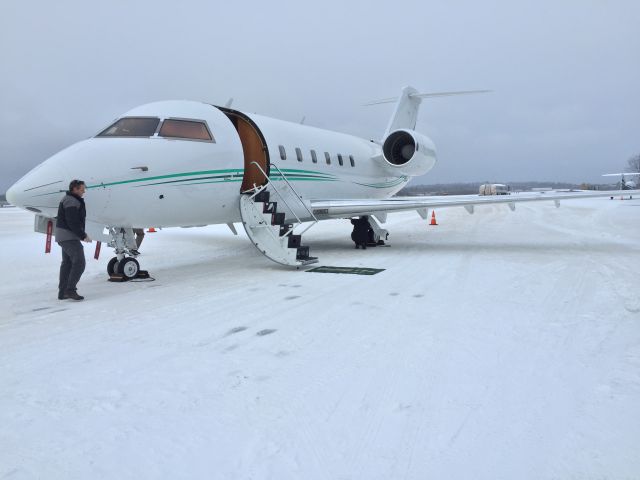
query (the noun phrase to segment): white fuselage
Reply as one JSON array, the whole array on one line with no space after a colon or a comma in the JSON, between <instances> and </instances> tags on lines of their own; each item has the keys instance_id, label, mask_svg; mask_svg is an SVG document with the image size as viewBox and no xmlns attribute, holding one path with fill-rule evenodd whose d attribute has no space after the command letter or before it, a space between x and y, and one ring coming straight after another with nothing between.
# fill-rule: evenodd
<instances>
[{"instance_id":1,"label":"white fuselage","mask_svg":"<svg viewBox=\"0 0 640 480\"><path fill-rule=\"evenodd\" d=\"M160 119L194 119L206 122L214 141L203 141L161 137L157 133L144 137L95 137L77 143L49 158L18 181L7 193L10 203L54 218L61 196L72 178L85 180L87 187L86 202L88 219L99 224L117 226L148 227L192 226L240 221L239 202L240 188L245 168L243 148L238 132L227 114L219 108L208 104L188 101L169 101L154 103L135 108L121 117L156 117ZM270 178L278 184L277 168L281 170L304 201L323 199L368 198L375 199L389 197L402 188L411 178L402 169L383 160L380 144L352 136L252 114L245 114L258 128L265 141L269 162L277 167L270 170ZM281 146L286 153L286 159L281 159ZM436 161L434 153L430 169ZM339 165L338 155L343 158Z\"/></svg>"}]
</instances>

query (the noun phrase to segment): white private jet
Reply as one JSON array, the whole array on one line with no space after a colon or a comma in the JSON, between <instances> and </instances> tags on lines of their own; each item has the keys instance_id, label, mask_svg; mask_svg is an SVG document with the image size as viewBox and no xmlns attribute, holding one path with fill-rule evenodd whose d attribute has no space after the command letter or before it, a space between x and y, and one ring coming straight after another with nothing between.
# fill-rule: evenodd
<instances>
[{"instance_id":1,"label":"white private jet","mask_svg":"<svg viewBox=\"0 0 640 480\"><path fill-rule=\"evenodd\" d=\"M605 174L602 176L609 177L620 177L620 182L619 182L621 190L634 190L637 186L637 182L633 180L630 180L624 176L629 177L639 176L640 172L629 172L627 173L621 173Z\"/></svg>"},{"instance_id":2,"label":"white private jet","mask_svg":"<svg viewBox=\"0 0 640 480\"><path fill-rule=\"evenodd\" d=\"M385 224L387 213L415 210L426 220L430 208L463 206L472 214L476 205L506 203L513 210L517 202L545 201L587 197L610 196L613 192L547 194L540 196L481 197L475 196L398 198L393 196L414 177L427 173L436 164L436 148L428 137L414 130L421 100L425 98L478 92L451 92L421 94L406 86L399 97L374 103L396 102L395 110L381 142L275 119L194 101L167 101L148 104L130 110L92 138L76 143L40 164L12 186L6 194L12 204L36 213L35 231L45 233L57 213L58 201L72 178L86 181L87 232L92 239L107 243L117 254L108 264L108 272L132 278L139 274L132 228L155 227L190 227L226 223L235 234L234 222L242 222L249 238L259 251L275 262L296 267L317 261L301 243L301 235L318 220L360 217L368 222L376 243L389 234L378 222Z\"/></svg>"}]
</instances>

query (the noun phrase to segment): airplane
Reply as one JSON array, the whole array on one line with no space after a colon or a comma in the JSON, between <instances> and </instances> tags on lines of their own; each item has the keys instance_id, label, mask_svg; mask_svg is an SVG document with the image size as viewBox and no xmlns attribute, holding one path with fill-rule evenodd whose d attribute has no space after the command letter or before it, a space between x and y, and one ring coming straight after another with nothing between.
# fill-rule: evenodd
<instances>
[{"instance_id":1,"label":"airplane","mask_svg":"<svg viewBox=\"0 0 640 480\"><path fill-rule=\"evenodd\" d=\"M636 189L637 183L636 181L626 179L625 176L629 177L630 176L636 176L640 175L640 172L630 172L626 173L622 173L604 174L603 176L609 177L612 176L620 177L620 190L632 190Z\"/></svg>"},{"instance_id":2,"label":"airplane","mask_svg":"<svg viewBox=\"0 0 640 480\"><path fill-rule=\"evenodd\" d=\"M92 239L106 244L116 251L107 266L107 273L133 279L141 273L132 228L193 227L224 223L237 235L234 223L242 222L247 236L260 252L275 262L299 268L317 262L307 246L302 245L301 236L318 221L339 218L366 221L375 244L387 239L388 231L382 227L389 213L415 210L424 220L429 217L429 209L462 206L471 214L477 205L506 204L513 210L518 202L553 201L559 206L559 200L609 196L618 192L579 192L501 197L469 195L445 197L394 197L411 179L429 172L437 162L436 146L429 137L414 130L422 99L485 92L481 91L445 92L420 94L415 88L405 87L398 98L384 99L373 104L395 102L395 108L382 139L375 141L232 109L230 104L218 106L196 101L162 101L139 106L123 114L94 136L74 144L44 161L11 186L6 195L10 203L36 214L35 231L50 234L59 201L71 179L77 178L86 181L87 233Z\"/></svg>"}]
</instances>

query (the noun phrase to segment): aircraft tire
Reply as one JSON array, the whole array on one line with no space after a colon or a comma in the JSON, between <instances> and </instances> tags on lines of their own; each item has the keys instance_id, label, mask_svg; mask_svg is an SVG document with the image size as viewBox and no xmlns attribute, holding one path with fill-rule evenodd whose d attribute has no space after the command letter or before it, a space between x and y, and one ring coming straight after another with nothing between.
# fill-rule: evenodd
<instances>
[{"instance_id":1,"label":"aircraft tire","mask_svg":"<svg viewBox=\"0 0 640 480\"><path fill-rule=\"evenodd\" d=\"M118 261L117 257L112 257L114 258L110 259L107 265L107 271L109 275L110 276L116 273L116 266L118 262Z\"/></svg>"},{"instance_id":2,"label":"aircraft tire","mask_svg":"<svg viewBox=\"0 0 640 480\"><path fill-rule=\"evenodd\" d=\"M127 257L120 261L117 265L117 273L124 275L126 278L131 279L136 277L140 271L140 267L138 262L135 258Z\"/></svg>"}]
</instances>

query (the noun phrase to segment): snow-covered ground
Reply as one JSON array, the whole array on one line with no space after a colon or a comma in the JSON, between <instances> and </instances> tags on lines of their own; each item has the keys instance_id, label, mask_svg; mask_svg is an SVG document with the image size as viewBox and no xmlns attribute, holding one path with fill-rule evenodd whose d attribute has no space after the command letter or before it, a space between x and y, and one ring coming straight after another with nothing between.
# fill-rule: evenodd
<instances>
[{"instance_id":1,"label":"snow-covered ground","mask_svg":"<svg viewBox=\"0 0 640 480\"><path fill-rule=\"evenodd\" d=\"M104 247L100 261L92 260L93 245L86 247L88 267L78 290L87 298L79 303L55 299L60 250L44 256L44 236L31 232L33 215L11 208L0 209L0 470L2 479L139 479L143 478L236 479L640 479L640 201L599 200L567 201L557 210L552 204L520 205L513 214L505 207L478 207L474 216L461 209L437 210L439 226L430 228L415 212L389 216L391 248L353 250L348 221L329 221L316 226L304 237L322 265L385 268L384 272L371 276L303 272L276 266L259 254L243 234L235 238L224 225L199 229L169 229L146 235L141 263L156 278L156 282L108 284L104 270L110 252Z\"/></svg>"}]
</instances>

